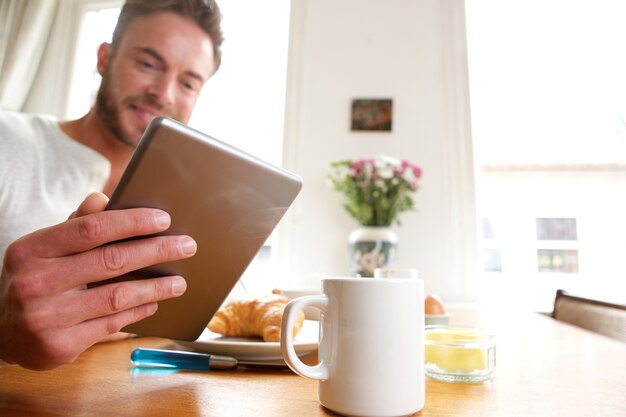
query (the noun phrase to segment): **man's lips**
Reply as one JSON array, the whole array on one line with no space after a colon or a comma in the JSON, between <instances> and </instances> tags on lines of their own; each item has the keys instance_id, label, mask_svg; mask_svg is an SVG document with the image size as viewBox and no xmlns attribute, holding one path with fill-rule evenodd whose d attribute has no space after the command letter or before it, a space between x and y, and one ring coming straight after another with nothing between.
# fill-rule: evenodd
<instances>
[{"instance_id":1,"label":"man's lips","mask_svg":"<svg viewBox=\"0 0 626 417\"><path fill-rule=\"evenodd\" d=\"M143 128L147 126L151 120L159 116L163 115L161 112L144 107L133 104L131 104L130 107L134 114L140 121Z\"/></svg>"}]
</instances>

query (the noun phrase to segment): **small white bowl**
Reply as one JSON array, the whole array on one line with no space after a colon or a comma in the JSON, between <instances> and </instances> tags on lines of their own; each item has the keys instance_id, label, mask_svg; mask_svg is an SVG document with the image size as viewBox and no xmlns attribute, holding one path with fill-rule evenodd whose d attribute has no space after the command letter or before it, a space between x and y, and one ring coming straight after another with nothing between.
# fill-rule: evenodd
<instances>
[{"instance_id":1,"label":"small white bowl","mask_svg":"<svg viewBox=\"0 0 626 417\"><path fill-rule=\"evenodd\" d=\"M450 312L445 314L426 314L425 317L425 325L429 326L430 325L448 325L451 316Z\"/></svg>"}]
</instances>

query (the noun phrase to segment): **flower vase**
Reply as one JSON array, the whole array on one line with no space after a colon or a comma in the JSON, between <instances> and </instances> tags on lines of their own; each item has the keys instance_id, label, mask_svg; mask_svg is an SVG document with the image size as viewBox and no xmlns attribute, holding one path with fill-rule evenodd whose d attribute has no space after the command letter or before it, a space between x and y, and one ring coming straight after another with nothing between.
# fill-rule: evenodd
<instances>
[{"instance_id":1,"label":"flower vase","mask_svg":"<svg viewBox=\"0 0 626 417\"><path fill-rule=\"evenodd\" d=\"M395 265L397 257L397 234L390 227L382 226L364 226L358 228L351 232L348 239L350 256L350 271L353 276L373 277L375 268L388 267Z\"/></svg>"}]
</instances>

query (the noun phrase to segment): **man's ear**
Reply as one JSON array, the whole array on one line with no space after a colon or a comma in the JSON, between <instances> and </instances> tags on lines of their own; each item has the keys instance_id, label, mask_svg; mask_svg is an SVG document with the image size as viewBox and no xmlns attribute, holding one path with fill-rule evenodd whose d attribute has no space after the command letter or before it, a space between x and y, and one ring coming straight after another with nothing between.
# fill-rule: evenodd
<instances>
[{"instance_id":1,"label":"man's ear","mask_svg":"<svg viewBox=\"0 0 626 417\"><path fill-rule=\"evenodd\" d=\"M111 54L111 45L108 43L102 43L99 47L97 53L97 69L99 74L103 76Z\"/></svg>"}]
</instances>

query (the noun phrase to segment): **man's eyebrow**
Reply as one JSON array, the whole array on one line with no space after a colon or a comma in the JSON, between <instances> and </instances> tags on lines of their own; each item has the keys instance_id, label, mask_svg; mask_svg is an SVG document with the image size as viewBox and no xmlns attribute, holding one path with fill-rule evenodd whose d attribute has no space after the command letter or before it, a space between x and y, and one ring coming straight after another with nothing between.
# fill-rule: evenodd
<instances>
[{"instance_id":1,"label":"man's eyebrow","mask_svg":"<svg viewBox=\"0 0 626 417\"><path fill-rule=\"evenodd\" d=\"M139 52L145 53L151 56L157 60L164 65L166 64L166 60L158 51L153 48L149 47L136 47L135 49ZM184 72L189 76L196 79L204 85L205 79L200 74L192 70L188 70Z\"/></svg>"}]
</instances>

